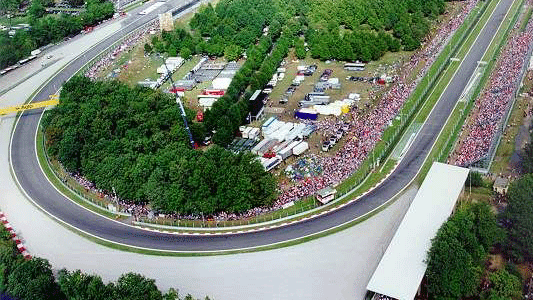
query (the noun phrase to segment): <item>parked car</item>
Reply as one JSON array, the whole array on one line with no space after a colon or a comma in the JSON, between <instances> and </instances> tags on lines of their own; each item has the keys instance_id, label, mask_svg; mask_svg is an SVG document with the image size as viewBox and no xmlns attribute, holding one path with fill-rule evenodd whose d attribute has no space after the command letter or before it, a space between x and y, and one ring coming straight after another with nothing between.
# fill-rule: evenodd
<instances>
[{"instance_id":1,"label":"parked car","mask_svg":"<svg viewBox=\"0 0 533 300\"><path fill-rule=\"evenodd\" d=\"M330 145L329 141L327 141L323 143L322 146L322 151L326 152L330 149Z\"/></svg>"}]
</instances>

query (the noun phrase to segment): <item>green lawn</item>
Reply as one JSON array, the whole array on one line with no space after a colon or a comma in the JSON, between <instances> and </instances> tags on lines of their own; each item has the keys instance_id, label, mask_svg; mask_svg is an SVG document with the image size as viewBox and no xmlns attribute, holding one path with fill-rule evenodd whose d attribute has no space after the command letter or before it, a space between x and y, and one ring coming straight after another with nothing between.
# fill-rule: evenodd
<instances>
[{"instance_id":1,"label":"green lawn","mask_svg":"<svg viewBox=\"0 0 533 300\"><path fill-rule=\"evenodd\" d=\"M434 103L421 96L430 93L429 89L437 79L442 78L437 85L437 89L431 94L436 96L440 95L439 91L451 77L454 64L446 70L445 76L439 77L439 72L447 66L447 61L464 40L465 42L459 49L458 54L465 53L477 32L495 6L495 1L492 1L478 23L476 20L482 10L484 4L479 3L474 12L463 24L458 30L448 45L428 72L425 78L402 110L405 116L417 113L417 118L425 120ZM335 205L344 203L374 186L384 178L396 165L396 161L391 159L385 160L402 133L413 119L405 117L400 121L396 121L386 132L383 139L390 142L382 142L377 145L374 151L355 174L337 187L339 195L348 194L348 196L339 201ZM316 206L314 199L310 199L298 202L293 207L268 214L256 218L229 223L224 222L222 226L253 224L259 222L274 220L278 218L300 213ZM189 221L180 221L179 226L191 226L195 227L214 226L220 226L220 223L206 224L199 222L185 223ZM379 158L383 159L381 165L373 170L373 165ZM318 212L314 211L299 216L297 219L309 216ZM420 110L416 110L417 106L425 101L429 102ZM127 70L140 74L134 68L131 63ZM387 55L385 59L396 60L399 58ZM138 54L141 49L137 49L132 52L132 57ZM470 24L477 24L470 34ZM336 74L342 75L342 71L338 70ZM317 210L330 209L331 206ZM430 98L435 102L439 98ZM120 61L125 63L126 57ZM142 68L146 69L145 63ZM121 75L127 73L122 71ZM336 93L346 93L346 91Z\"/></svg>"},{"instance_id":2,"label":"green lawn","mask_svg":"<svg viewBox=\"0 0 533 300\"><path fill-rule=\"evenodd\" d=\"M525 1L514 1L511 7L499 30L484 55L482 60L489 62L480 81L470 99L465 102L458 102L446 124L439 136L430 154L427 158L417 178L417 182L421 183L425 177L431 166L434 161L438 161L445 162L455 143L461 128L473 105L475 99L488 79L497 55L502 47L505 43L508 35L520 12L520 8Z\"/></svg>"}]
</instances>

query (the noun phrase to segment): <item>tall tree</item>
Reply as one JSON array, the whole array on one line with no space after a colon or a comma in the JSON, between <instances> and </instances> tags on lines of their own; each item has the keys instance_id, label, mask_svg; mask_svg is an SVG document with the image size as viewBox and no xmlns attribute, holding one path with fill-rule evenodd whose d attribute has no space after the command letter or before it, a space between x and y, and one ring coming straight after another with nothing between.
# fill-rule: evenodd
<instances>
[{"instance_id":1,"label":"tall tree","mask_svg":"<svg viewBox=\"0 0 533 300\"><path fill-rule=\"evenodd\" d=\"M501 230L497 225L495 216L486 203L477 203L463 206L446 222L442 225L432 243L427 260L428 291L436 298L451 299L457 299L476 295L482 272L482 263L486 257L488 248L501 240L503 235Z\"/></svg>"},{"instance_id":2,"label":"tall tree","mask_svg":"<svg viewBox=\"0 0 533 300\"><path fill-rule=\"evenodd\" d=\"M61 291L66 295L67 299L72 300L110 300L115 299L114 294L114 289L112 284L108 285L104 284L99 276L86 274L78 270L71 272L65 269L63 269L58 272L57 280Z\"/></svg>"},{"instance_id":3,"label":"tall tree","mask_svg":"<svg viewBox=\"0 0 533 300\"><path fill-rule=\"evenodd\" d=\"M511 183L508 192L509 203L501 217L502 222L507 229L508 235L508 240L506 244L508 248L508 254L515 259L520 261L524 258L529 259L533 258L533 240L532 236L533 228L533 174L527 174L520 179Z\"/></svg>"},{"instance_id":4,"label":"tall tree","mask_svg":"<svg viewBox=\"0 0 533 300\"><path fill-rule=\"evenodd\" d=\"M18 299L47 300L47 299L56 300L65 299L64 295L59 290L53 276L50 263L46 260L41 258L31 258L33 259L20 263L12 272L8 278L8 285L7 292L11 295Z\"/></svg>"},{"instance_id":5,"label":"tall tree","mask_svg":"<svg viewBox=\"0 0 533 300\"><path fill-rule=\"evenodd\" d=\"M139 274L132 273L128 273L121 276L118 280L116 285L115 298L113 299L122 300L163 300L163 295L157 288L155 284L155 280L147 278Z\"/></svg>"},{"instance_id":6,"label":"tall tree","mask_svg":"<svg viewBox=\"0 0 533 300\"><path fill-rule=\"evenodd\" d=\"M522 293L522 284L519 278L511 274L505 269L502 269L490 274L489 279L491 284L491 288L487 292L483 293L485 298L489 300L519 299L521 299Z\"/></svg>"}]
</instances>

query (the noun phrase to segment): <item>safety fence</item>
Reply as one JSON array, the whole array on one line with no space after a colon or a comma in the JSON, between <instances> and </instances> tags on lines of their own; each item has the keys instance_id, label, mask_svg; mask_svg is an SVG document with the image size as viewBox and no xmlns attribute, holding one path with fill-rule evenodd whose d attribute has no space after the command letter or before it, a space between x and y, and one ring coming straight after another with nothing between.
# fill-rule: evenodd
<instances>
[{"instance_id":1,"label":"safety fence","mask_svg":"<svg viewBox=\"0 0 533 300\"><path fill-rule=\"evenodd\" d=\"M58 161L52 162L46 150L45 146L46 142L45 135L41 127L40 129L43 137L42 142L41 149L47 164L49 168L58 181L59 181L70 191L75 194L86 203L115 215L126 217L132 216L127 212L127 208L122 205L109 196L105 194L92 189L85 188L79 183L71 175Z\"/></svg>"},{"instance_id":2,"label":"safety fence","mask_svg":"<svg viewBox=\"0 0 533 300\"><path fill-rule=\"evenodd\" d=\"M414 91L404 105L399 115L402 116L400 124L386 130L383 135L381 146L376 146L367 157L356 172L337 187L336 201L351 192L362 184L381 162L387 158L411 123L419 110L438 81L441 75L480 19L491 1L486 1L480 7L476 6L466 18L462 25L457 29L452 37L439 53L439 57L435 62L426 72ZM201 228L222 227L242 226L277 220L297 215L309 214L322 208L314 198L312 202L308 198L296 202L296 204L303 201L310 202L305 205L292 207L248 218L231 221L205 220L201 218L193 220L154 218L156 219L141 218L139 224L147 223L169 226ZM336 202L330 202L327 206L334 206Z\"/></svg>"},{"instance_id":3,"label":"safety fence","mask_svg":"<svg viewBox=\"0 0 533 300\"><path fill-rule=\"evenodd\" d=\"M480 6L476 6L442 49L437 60L426 72L409 98L403 106L399 114L401 115L400 124L389 128L383 133L382 142L376 146L359 168L353 175L338 186L337 199L353 191L388 157L423 105L451 60L463 44L485 11L490 1L486 1ZM321 208L312 197L295 202L294 206L284 209L275 210L257 216L236 220L222 221L199 218L193 220L181 219L154 218L140 217L139 224L145 223L183 227L201 228L243 226L277 220L300 214L310 213ZM126 209L117 205L116 212L110 211L108 207L110 202L96 200L92 197L86 197L92 191L79 191L80 186L70 178L65 177L61 178L56 169L52 168L57 177L70 189L84 199L110 212L123 215L130 215L122 212ZM95 57L76 73L83 74L97 62L114 50L126 39L153 24L153 21L119 40ZM51 165L50 158L46 155L47 162Z\"/></svg>"},{"instance_id":4,"label":"safety fence","mask_svg":"<svg viewBox=\"0 0 533 300\"><path fill-rule=\"evenodd\" d=\"M511 20L505 29L504 33L498 45L491 56L483 70L483 75L475 87L473 92L465 99L465 107L461 110L456 122L453 126L452 132L445 143L445 147L442 147L437 160L444 163L448 158L450 154L455 148L464 123L468 117L474 105L477 98L486 84L490 77L491 72L497 62L498 57L503 47L507 44L507 40L520 15L520 9L517 9ZM514 103L520 88L517 88L513 97L507 107L502 121L501 121L487 154L476 162L468 166L486 174L489 170L500 140L509 118ZM520 79L516 84L518 85L527 70L527 63L529 62L526 58L526 62L522 69ZM530 56L533 49L530 44L528 51L528 58ZM518 7L522 7L526 0L522 0Z\"/></svg>"}]
</instances>

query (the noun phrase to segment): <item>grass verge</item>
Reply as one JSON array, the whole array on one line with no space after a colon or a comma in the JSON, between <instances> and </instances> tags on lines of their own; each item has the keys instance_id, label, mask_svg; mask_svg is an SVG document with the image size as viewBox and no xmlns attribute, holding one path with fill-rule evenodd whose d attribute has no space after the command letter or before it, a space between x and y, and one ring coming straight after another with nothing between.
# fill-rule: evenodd
<instances>
[{"instance_id":1,"label":"grass verge","mask_svg":"<svg viewBox=\"0 0 533 300\"><path fill-rule=\"evenodd\" d=\"M425 109L416 113L417 119L425 120L438 99L442 91L455 72L457 65L446 70L447 77L441 80L439 75L448 64L449 59L456 53L465 56L470 47L497 5L496 0L488 3L479 3L470 16L456 32L446 47L449 50L443 51L433 66L428 70L426 85L418 86L413 95L406 103L419 103L418 106L424 104L422 96L430 93L435 96L430 103L425 105ZM396 164L394 160L388 159L388 151L385 147L393 148L393 144L380 143L363 163L356 173L338 186L339 196L345 195L341 200L337 200L334 205L340 205L360 195L365 191L379 183L393 169ZM161 221L162 224L157 224L158 221L149 221L145 225L150 227L150 223L166 226L171 225L201 227L211 227L215 228L220 227L249 225L271 220L270 224L277 224L272 222L277 216L285 218L291 215L301 213L290 221L295 221L332 208L333 205L315 209L304 214L300 206L295 206L286 210L281 210L256 218L231 222L199 221ZM375 168L376 162L383 157L387 158L379 172ZM397 126L395 135L402 136L401 127L405 131L410 123L406 122L405 126ZM408 106L402 109L409 109L411 114L415 113L416 105ZM184 228L174 229L165 228L172 231L187 232ZM437 81L441 89L431 89ZM281 220L277 223L286 222L286 220ZM414 118L407 118L412 122Z\"/></svg>"},{"instance_id":2,"label":"grass verge","mask_svg":"<svg viewBox=\"0 0 533 300\"><path fill-rule=\"evenodd\" d=\"M469 17L468 21L464 22L453 37L447 47L449 49L440 54L436 63L430 69L425 78L429 78L426 83L417 89L425 92L414 93L414 97L421 101L423 95L427 94L429 90L429 86L434 84L436 79L440 77L438 74L448 63L449 58L458 50L466 53L465 45L469 46L468 42L473 43L472 36L477 36L476 32L479 32L496 5L495 1L491 1L487 6L491 8L486 10L487 4L479 4ZM348 193L347 197L343 197L343 201L337 201L334 205L340 205L361 194L369 188L376 185L392 170L396 162L390 159L385 162L379 172L374 168L375 156L382 157L386 157L387 152L385 146L392 148L392 144L387 144L381 143L381 148L377 147L371 157L372 161L367 159L360 170L364 170L357 173L344 183L339 186L339 191L344 194ZM317 211L313 211L308 214L301 215L291 220L297 220L316 213ZM410 109L410 113L413 114L416 107L407 105L404 109ZM279 215L285 214L290 215L291 211L274 212ZM401 135L400 127L395 127L396 135ZM330 206L319 209L318 211L329 210L333 206ZM430 109L428 109L426 114L417 113L418 117L429 114ZM298 211L302 206L295 206L292 211ZM267 218L275 219L276 215L264 216ZM247 220L248 224L254 224L254 220ZM471 30L475 23L478 29ZM356 184L361 184L357 188L353 189ZM481 22L474 22L481 18ZM214 224L219 227L219 222ZM454 74L448 70L448 74ZM408 118L411 122L414 118ZM380 155L374 155L379 151ZM432 108L432 105L425 106ZM204 223L203 225L198 227L204 227Z\"/></svg>"},{"instance_id":3,"label":"grass verge","mask_svg":"<svg viewBox=\"0 0 533 300\"><path fill-rule=\"evenodd\" d=\"M88 209L97 213L113 219L124 219L124 217L112 213L104 209L99 207L98 204L92 204L87 202L90 200L86 200L78 194L69 188L63 183L52 169L48 161L44 152L44 143L42 130L39 129L37 132L36 143L37 155L39 163L45 175L48 179L59 191L65 195L70 199L76 203ZM99 205L103 205L103 203Z\"/></svg>"},{"instance_id":4,"label":"grass verge","mask_svg":"<svg viewBox=\"0 0 533 300\"><path fill-rule=\"evenodd\" d=\"M439 161L444 162L453 148L459 135L461 128L474 105L474 102L489 78L491 71L495 64L497 56L504 45L511 30L517 19L524 1L514 1L506 17L502 22L502 24L481 60L488 62L480 81L469 99L465 102L458 102L455 107L440 134L417 177L417 182L421 183L434 161Z\"/></svg>"}]
</instances>

